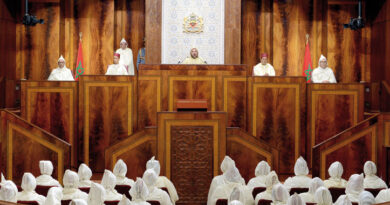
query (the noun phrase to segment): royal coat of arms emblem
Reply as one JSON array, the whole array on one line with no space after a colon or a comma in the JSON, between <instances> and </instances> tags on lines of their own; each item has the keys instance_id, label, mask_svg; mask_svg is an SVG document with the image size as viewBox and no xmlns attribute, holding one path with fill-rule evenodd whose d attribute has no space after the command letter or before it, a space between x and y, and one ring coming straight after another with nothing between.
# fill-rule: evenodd
<instances>
[{"instance_id":1,"label":"royal coat of arms emblem","mask_svg":"<svg viewBox=\"0 0 390 205\"><path fill-rule=\"evenodd\" d=\"M183 28L183 32L188 33L198 33L203 32L204 23L203 22L203 18L196 15L197 14L191 13L190 15L184 18Z\"/></svg>"}]
</instances>

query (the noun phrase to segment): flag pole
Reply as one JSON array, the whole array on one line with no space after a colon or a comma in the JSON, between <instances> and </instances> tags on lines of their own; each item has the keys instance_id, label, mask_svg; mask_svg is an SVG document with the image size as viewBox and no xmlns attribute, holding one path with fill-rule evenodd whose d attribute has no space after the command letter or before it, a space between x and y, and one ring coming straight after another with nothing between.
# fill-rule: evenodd
<instances>
[{"instance_id":1,"label":"flag pole","mask_svg":"<svg viewBox=\"0 0 390 205\"><path fill-rule=\"evenodd\" d=\"M82 41L82 32L80 32L79 35L79 40Z\"/></svg>"},{"instance_id":2,"label":"flag pole","mask_svg":"<svg viewBox=\"0 0 390 205\"><path fill-rule=\"evenodd\" d=\"M309 40L309 34L306 34L306 44L308 44Z\"/></svg>"}]
</instances>

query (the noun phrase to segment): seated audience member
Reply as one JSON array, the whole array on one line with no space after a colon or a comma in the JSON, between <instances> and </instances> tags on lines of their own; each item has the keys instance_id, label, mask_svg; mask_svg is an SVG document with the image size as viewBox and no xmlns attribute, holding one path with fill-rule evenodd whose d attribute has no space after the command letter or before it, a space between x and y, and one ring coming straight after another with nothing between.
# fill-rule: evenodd
<instances>
[{"instance_id":1,"label":"seated audience member","mask_svg":"<svg viewBox=\"0 0 390 205\"><path fill-rule=\"evenodd\" d=\"M376 175L377 171L377 169L375 163L371 161L367 161L364 165L364 172L365 176L364 181L364 188L367 189L379 189L384 188L382 189L387 189L387 186L385 182L380 178Z\"/></svg>"},{"instance_id":2,"label":"seated audience member","mask_svg":"<svg viewBox=\"0 0 390 205\"><path fill-rule=\"evenodd\" d=\"M16 203L17 202L17 198L18 190L16 185L11 181L3 180L2 178L2 182L0 192L0 200L3 201Z\"/></svg>"},{"instance_id":3,"label":"seated audience member","mask_svg":"<svg viewBox=\"0 0 390 205\"><path fill-rule=\"evenodd\" d=\"M373 196L370 192L366 191L361 191L363 192L359 194L359 205L370 205L375 204L375 200L374 195Z\"/></svg>"},{"instance_id":4,"label":"seated audience member","mask_svg":"<svg viewBox=\"0 0 390 205\"><path fill-rule=\"evenodd\" d=\"M130 195L132 198L132 204L135 205L151 205L147 202L146 202L149 192L148 188L144 181L140 178L137 178L137 179L134 186L130 189Z\"/></svg>"},{"instance_id":5,"label":"seated audience member","mask_svg":"<svg viewBox=\"0 0 390 205\"><path fill-rule=\"evenodd\" d=\"M247 185L253 192L253 190L254 188L259 187L265 187L265 183L267 175L270 173L271 169L267 162L265 161L260 161L256 167L255 172L255 177L250 180Z\"/></svg>"},{"instance_id":6,"label":"seated audience member","mask_svg":"<svg viewBox=\"0 0 390 205\"><path fill-rule=\"evenodd\" d=\"M333 187L336 188L345 188L347 182L346 180L342 178L343 171L343 167L341 163L337 161L331 164L328 170L328 171L330 178L324 181L324 185L329 188Z\"/></svg>"},{"instance_id":7,"label":"seated audience member","mask_svg":"<svg viewBox=\"0 0 390 205\"><path fill-rule=\"evenodd\" d=\"M157 187L156 184L158 177L154 170L150 169L147 169L144 173L142 178L148 188L149 194L146 198L146 201L157 201L161 204L159 205L172 205L172 203L170 199L168 194L164 191Z\"/></svg>"},{"instance_id":8,"label":"seated audience member","mask_svg":"<svg viewBox=\"0 0 390 205\"><path fill-rule=\"evenodd\" d=\"M130 205L133 203L126 197L127 196L123 194L122 197L122 198L118 204L119 205Z\"/></svg>"},{"instance_id":9,"label":"seated audience member","mask_svg":"<svg viewBox=\"0 0 390 205\"><path fill-rule=\"evenodd\" d=\"M390 202L390 189L383 189L385 190L381 190L378 194L375 199L376 203L379 203Z\"/></svg>"},{"instance_id":10,"label":"seated audience member","mask_svg":"<svg viewBox=\"0 0 390 205\"><path fill-rule=\"evenodd\" d=\"M240 187L235 186L237 187L234 187L228 199L228 204L232 201L239 201L243 203L241 204L245 204L244 197L244 193L238 188Z\"/></svg>"},{"instance_id":11,"label":"seated audience member","mask_svg":"<svg viewBox=\"0 0 390 205\"><path fill-rule=\"evenodd\" d=\"M48 78L49 81L74 81L74 79L71 70L67 68L65 64L66 62L62 55L61 55L57 63L58 63L58 67L52 70Z\"/></svg>"},{"instance_id":12,"label":"seated audience member","mask_svg":"<svg viewBox=\"0 0 390 205\"><path fill-rule=\"evenodd\" d=\"M43 160L39 162L39 165L41 174L40 176L36 178L36 181L37 185L44 186L56 186L61 187L60 183L51 176L53 171L53 165L51 161L45 160Z\"/></svg>"},{"instance_id":13,"label":"seated audience member","mask_svg":"<svg viewBox=\"0 0 390 205\"><path fill-rule=\"evenodd\" d=\"M78 184L79 188L87 188L91 187L91 183L92 183L90 179L92 177L92 173L91 169L85 164L83 163L79 165L78 172L79 182Z\"/></svg>"},{"instance_id":14,"label":"seated audience member","mask_svg":"<svg viewBox=\"0 0 390 205\"><path fill-rule=\"evenodd\" d=\"M274 186L272 190L272 201L271 205L282 205L287 204L287 201L290 196L288 191L286 187L285 186L281 184L278 184Z\"/></svg>"},{"instance_id":15,"label":"seated audience member","mask_svg":"<svg viewBox=\"0 0 390 205\"><path fill-rule=\"evenodd\" d=\"M133 180L126 177L127 171L127 166L122 159L119 159L116 163L114 167L113 172L116 177L116 185L125 185L134 186L134 182Z\"/></svg>"},{"instance_id":16,"label":"seated audience member","mask_svg":"<svg viewBox=\"0 0 390 205\"><path fill-rule=\"evenodd\" d=\"M70 205L87 205L87 202L85 200L81 199L75 199L71 201Z\"/></svg>"},{"instance_id":17,"label":"seated audience member","mask_svg":"<svg viewBox=\"0 0 390 205\"><path fill-rule=\"evenodd\" d=\"M53 187L49 189L48 194L45 201L44 205L61 205L61 199L63 198L62 189L59 187Z\"/></svg>"},{"instance_id":18,"label":"seated audience member","mask_svg":"<svg viewBox=\"0 0 390 205\"><path fill-rule=\"evenodd\" d=\"M353 203L358 203L359 199L359 194L364 191L363 183L364 179L363 174L354 174L352 175L351 175L347 183L346 189L345 192L348 197L349 200ZM343 196L345 195L341 195L339 198Z\"/></svg>"},{"instance_id":19,"label":"seated audience member","mask_svg":"<svg viewBox=\"0 0 390 205\"><path fill-rule=\"evenodd\" d=\"M154 156L147 162L146 167L146 169L153 169L158 177L156 184L156 187L161 188L167 188L169 195L173 204L175 204L179 199L176 189L172 182L166 177L164 176L160 176L160 164L158 160L157 159L156 161Z\"/></svg>"},{"instance_id":20,"label":"seated audience member","mask_svg":"<svg viewBox=\"0 0 390 205\"><path fill-rule=\"evenodd\" d=\"M255 200L255 205L257 205L260 200L271 200L272 202L272 189L276 184L280 184L278 177L275 171L271 171L267 176L265 181L266 189L265 191L260 193L256 195Z\"/></svg>"},{"instance_id":21,"label":"seated audience member","mask_svg":"<svg viewBox=\"0 0 390 205\"><path fill-rule=\"evenodd\" d=\"M105 75L129 75L124 65L120 64L119 65L120 58L120 54L118 53L114 53L113 62L113 64L109 65L107 71Z\"/></svg>"},{"instance_id":22,"label":"seated audience member","mask_svg":"<svg viewBox=\"0 0 390 205\"><path fill-rule=\"evenodd\" d=\"M111 171L107 170L105 170L101 183L105 190L105 197L104 201L120 201L122 197L122 195L118 193L115 189L116 181L116 177Z\"/></svg>"},{"instance_id":23,"label":"seated audience member","mask_svg":"<svg viewBox=\"0 0 390 205\"><path fill-rule=\"evenodd\" d=\"M92 182L90 190L88 196L88 205L104 205L104 203L106 196L105 197L106 192L103 186L99 184L95 183Z\"/></svg>"},{"instance_id":24,"label":"seated audience member","mask_svg":"<svg viewBox=\"0 0 390 205\"><path fill-rule=\"evenodd\" d=\"M243 205L243 203L237 200L236 200L229 202L228 205Z\"/></svg>"},{"instance_id":25,"label":"seated audience member","mask_svg":"<svg viewBox=\"0 0 390 205\"><path fill-rule=\"evenodd\" d=\"M211 196L215 190L218 186L224 184L226 180L225 179L223 174L232 166L236 167L235 166L235 162L229 156L225 156L220 166L221 172L222 170L222 175L215 176L212 181L210 187L208 195L208 199L211 199ZM242 177L239 182L243 185L245 185L245 181ZM210 205L210 203L208 200L207 205Z\"/></svg>"},{"instance_id":26,"label":"seated audience member","mask_svg":"<svg viewBox=\"0 0 390 205\"><path fill-rule=\"evenodd\" d=\"M319 205L332 205L333 203L332 195L331 194L329 190L325 187L319 187L316 191L314 195L314 199L316 204Z\"/></svg>"},{"instance_id":27,"label":"seated audience member","mask_svg":"<svg viewBox=\"0 0 390 205\"><path fill-rule=\"evenodd\" d=\"M275 76L275 71L272 65L268 63L268 54L264 53L262 54L261 55L261 62L257 64L257 65L253 67L253 76Z\"/></svg>"},{"instance_id":28,"label":"seated audience member","mask_svg":"<svg viewBox=\"0 0 390 205\"><path fill-rule=\"evenodd\" d=\"M314 196L316 191L319 187L324 186L324 184L322 180L320 178L316 177L311 180L311 181L308 192L299 194L301 198L306 202L304 203L315 203L315 201Z\"/></svg>"},{"instance_id":29,"label":"seated audience member","mask_svg":"<svg viewBox=\"0 0 390 205\"><path fill-rule=\"evenodd\" d=\"M81 199L85 201L89 200L88 199L88 194L78 189L78 185L79 179L78 174L75 172L70 170L66 170L64 175L63 180L64 187L62 193L63 191L63 195L62 199L63 201L75 199Z\"/></svg>"},{"instance_id":30,"label":"seated audience member","mask_svg":"<svg viewBox=\"0 0 390 205\"><path fill-rule=\"evenodd\" d=\"M334 204L335 205L352 205L352 203L349 199L347 195L341 195L336 201Z\"/></svg>"},{"instance_id":31,"label":"seated audience member","mask_svg":"<svg viewBox=\"0 0 390 205\"><path fill-rule=\"evenodd\" d=\"M37 183L36 185L36 180L34 176L30 173L24 173L21 186L22 187L22 191L17 194L17 199L18 203L20 201L28 202L26 201L36 201L39 205L43 205L45 201L46 198L43 196L36 193L35 190Z\"/></svg>"},{"instance_id":32,"label":"seated audience member","mask_svg":"<svg viewBox=\"0 0 390 205\"><path fill-rule=\"evenodd\" d=\"M287 201L287 205L305 205L305 203L300 196L301 195L299 195L295 193L293 195L289 197Z\"/></svg>"},{"instance_id":33,"label":"seated audience member","mask_svg":"<svg viewBox=\"0 0 390 205\"><path fill-rule=\"evenodd\" d=\"M295 176L287 178L284 184L289 191L292 188L309 188L310 183L312 179L308 176L309 172L306 161L302 158L304 157L299 157L296 162L294 168L294 170Z\"/></svg>"}]
</instances>

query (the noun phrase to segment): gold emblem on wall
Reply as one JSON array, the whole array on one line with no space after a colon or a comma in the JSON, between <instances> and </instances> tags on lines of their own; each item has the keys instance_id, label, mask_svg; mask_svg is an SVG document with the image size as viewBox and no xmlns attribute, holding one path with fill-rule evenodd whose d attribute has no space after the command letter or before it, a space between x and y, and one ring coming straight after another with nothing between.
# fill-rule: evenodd
<instances>
[{"instance_id":1,"label":"gold emblem on wall","mask_svg":"<svg viewBox=\"0 0 390 205\"><path fill-rule=\"evenodd\" d=\"M193 13L190 14L190 15L184 18L183 27L183 32L188 33L199 33L203 32L204 23L203 22L203 18Z\"/></svg>"}]
</instances>

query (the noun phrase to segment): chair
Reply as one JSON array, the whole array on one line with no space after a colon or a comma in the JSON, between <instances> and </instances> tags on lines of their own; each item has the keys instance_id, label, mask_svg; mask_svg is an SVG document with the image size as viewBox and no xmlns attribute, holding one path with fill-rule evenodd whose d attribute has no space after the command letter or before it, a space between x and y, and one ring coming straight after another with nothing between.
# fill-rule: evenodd
<instances>
[{"instance_id":1,"label":"chair","mask_svg":"<svg viewBox=\"0 0 390 205\"><path fill-rule=\"evenodd\" d=\"M292 194L296 193L298 194L308 192L308 188L302 188L294 187L296 188L291 188L290 193L290 195L294 195Z\"/></svg>"},{"instance_id":2,"label":"chair","mask_svg":"<svg viewBox=\"0 0 390 205\"><path fill-rule=\"evenodd\" d=\"M333 204L341 195L345 194L345 188L342 188L330 187L329 190L332 196Z\"/></svg>"},{"instance_id":3,"label":"chair","mask_svg":"<svg viewBox=\"0 0 390 205\"><path fill-rule=\"evenodd\" d=\"M36 192L37 193L46 197L50 188L55 187L57 186L47 186L37 185L35 190Z\"/></svg>"},{"instance_id":4,"label":"chair","mask_svg":"<svg viewBox=\"0 0 390 205\"><path fill-rule=\"evenodd\" d=\"M159 189L162 189L164 191L170 196L168 189L166 187L162 187Z\"/></svg>"},{"instance_id":5,"label":"chair","mask_svg":"<svg viewBox=\"0 0 390 205\"><path fill-rule=\"evenodd\" d=\"M36 201L17 201L18 204L22 204L33 205L38 205L40 204Z\"/></svg>"},{"instance_id":6,"label":"chair","mask_svg":"<svg viewBox=\"0 0 390 205\"><path fill-rule=\"evenodd\" d=\"M89 194L90 188L91 187L80 187L79 189L84 192L88 194Z\"/></svg>"},{"instance_id":7,"label":"chair","mask_svg":"<svg viewBox=\"0 0 390 205\"><path fill-rule=\"evenodd\" d=\"M118 201L104 201L104 204L107 205L116 205L120 202Z\"/></svg>"},{"instance_id":8,"label":"chair","mask_svg":"<svg viewBox=\"0 0 390 205\"><path fill-rule=\"evenodd\" d=\"M131 200L131 197L129 191L131 188L131 186L127 185L116 185L115 188L115 190L119 193L123 195L124 193L126 197L130 200Z\"/></svg>"},{"instance_id":9,"label":"chair","mask_svg":"<svg viewBox=\"0 0 390 205\"><path fill-rule=\"evenodd\" d=\"M364 190L367 191L373 194L374 197L376 197L380 191L384 189L385 188L373 189L368 188Z\"/></svg>"},{"instance_id":10,"label":"chair","mask_svg":"<svg viewBox=\"0 0 390 205\"><path fill-rule=\"evenodd\" d=\"M316 203L306 203L306 205L316 205Z\"/></svg>"},{"instance_id":11,"label":"chair","mask_svg":"<svg viewBox=\"0 0 390 205\"><path fill-rule=\"evenodd\" d=\"M253 198L255 199L257 195L258 194L266 190L266 187L255 187L252 192Z\"/></svg>"},{"instance_id":12,"label":"chair","mask_svg":"<svg viewBox=\"0 0 390 205\"><path fill-rule=\"evenodd\" d=\"M161 202L152 200L150 201L146 201L152 205L160 205L160 203Z\"/></svg>"},{"instance_id":13,"label":"chair","mask_svg":"<svg viewBox=\"0 0 390 205\"><path fill-rule=\"evenodd\" d=\"M228 200L226 199L218 199L216 203L216 205L227 205L228 204Z\"/></svg>"},{"instance_id":14,"label":"chair","mask_svg":"<svg viewBox=\"0 0 390 205\"><path fill-rule=\"evenodd\" d=\"M61 200L61 205L69 205L72 200Z\"/></svg>"},{"instance_id":15,"label":"chair","mask_svg":"<svg viewBox=\"0 0 390 205\"><path fill-rule=\"evenodd\" d=\"M262 199L260 200L259 200L257 205L270 205L272 202L272 200L266 200Z\"/></svg>"}]
</instances>

